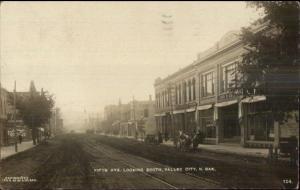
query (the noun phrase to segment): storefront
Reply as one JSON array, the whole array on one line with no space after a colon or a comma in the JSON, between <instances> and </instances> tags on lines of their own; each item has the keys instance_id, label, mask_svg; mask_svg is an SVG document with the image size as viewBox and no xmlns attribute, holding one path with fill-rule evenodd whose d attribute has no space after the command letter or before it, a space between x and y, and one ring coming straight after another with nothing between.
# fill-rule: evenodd
<instances>
[{"instance_id":1,"label":"storefront","mask_svg":"<svg viewBox=\"0 0 300 190\"><path fill-rule=\"evenodd\" d=\"M127 135L131 137L134 137L135 135L136 128L135 123L134 121L129 121L127 125Z\"/></svg>"},{"instance_id":2,"label":"storefront","mask_svg":"<svg viewBox=\"0 0 300 190\"><path fill-rule=\"evenodd\" d=\"M173 110L174 124L175 129L174 132L176 134L178 134L179 131L185 131L185 110L175 110L174 112Z\"/></svg>"},{"instance_id":3,"label":"storefront","mask_svg":"<svg viewBox=\"0 0 300 190\"><path fill-rule=\"evenodd\" d=\"M207 105L199 106L197 107L198 113L198 114L200 129L205 135L206 141L210 140L215 141L216 135L216 127L214 122L213 113L213 108L211 104Z\"/></svg>"},{"instance_id":4,"label":"storefront","mask_svg":"<svg viewBox=\"0 0 300 190\"><path fill-rule=\"evenodd\" d=\"M247 147L248 146L260 146L264 147L272 145L274 141L275 136L274 125L274 120L272 116L272 113L268 107L266 101L265 102L266 98L265 96L256 96L252 97L246 98L242 100L243 106L244 120L244 124L246 128L245 138Z\"/></svg>"},{"instance_id":5,"label":"storefront","mask_svg":"<svg viewBox=\"0 0 300 190\"><path fill-rule=\"evenodd\" d=\"M163 118L163 137L166 141L169 140L169 139L172 135L173 128L171 127L173 127L172 124L172 114L169 112L167 112L165 116Z\"/></svg>"},{"instance_id":6,"label":"storefront","mask_svg":"<svg viewBox=\"0 0 300 190\"><path fill-rule=\"evenodd\" d=\"M157 131L161 133L162 134L164 133L165 127L164 128L165 122L165 115L167 114L163 113L161 113L153 115L155 116L155 119Z\"/></svg>"},{"instance_id":7,"label":"storefront","mask_svg":"<svg viewBox=\"0 0 300 190\"><path fill-rule=\"evenodd\" d=\"M238 111L238 101L236 100L230 100L232 101L223 102L215 104L215 108L216 106L218 110L219 128L219 142L234 143L240 143L241 141L241 129L239 124Z\"/></svg>"},{"instance_id":8,"label":"storefront","mask_svg":"<svg viewBox=\"0 0 300 190\"><path fill-rule=\"evenodd\" d=\"M194 108L190 108L186 110L186 127L184 131L186 134L193 135L195 132L196 134L196 117L195 119L196 109Z\"/></svg>"}]
</instances>

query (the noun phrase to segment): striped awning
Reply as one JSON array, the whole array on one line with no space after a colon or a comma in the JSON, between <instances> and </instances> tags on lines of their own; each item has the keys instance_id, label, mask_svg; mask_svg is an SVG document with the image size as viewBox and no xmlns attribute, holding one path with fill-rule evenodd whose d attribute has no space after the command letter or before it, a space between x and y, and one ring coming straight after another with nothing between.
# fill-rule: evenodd
<instances>
[{"instance_id":1,"label":"striped awning","mask_svg":"<svg viewBox=\"0 0 300 190\"><path fill-rule=\"evenodd\" d=\"M212 104L207 104L209 105L202 105L197 107L197 110L206 110L212 108Z\"/></svg>"},{"instance_id":2,"label":"striped awning","mask_svg":"<svg viewBox=\"0 0 300 190\"><path fill-rule=\"evenodd\" d=\"M254 96L252 97L248 97L242 100L242 103L252 103L261 101L265 101L266 100L266 96Z\"/></svg>"},{"instance_id":3,"label":"striped awning","mask_svg":"<svg viewBox=\"0 0 300 190\"><path fill-rule=\"evenodd\" d=\"M216 107L223 107L231 105L238 103L238 100L231 100L233 101L228 101L215 104Z\"/></svg>"}]
</instances>

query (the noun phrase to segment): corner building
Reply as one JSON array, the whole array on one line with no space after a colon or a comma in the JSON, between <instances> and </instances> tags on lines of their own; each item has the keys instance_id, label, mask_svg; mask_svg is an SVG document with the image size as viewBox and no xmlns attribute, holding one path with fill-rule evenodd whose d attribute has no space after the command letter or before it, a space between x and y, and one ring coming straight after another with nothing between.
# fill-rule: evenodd
<instances>
[{"instance_id":1,"label":"corner building","mask_svg":"<svg viewBox=\"0 0 300 190\"><path fill-rule=\"evenodd\" d=\"M272 120L272 113L266 109L266 96L255 96L251 98L244 98L229 92L230 85L235 85L234 81L237 76L237 65L242 59L242 54L246 51L243 44L238 37L238 31L231 31L225 35L211 48L199 54L196 61L180 70L163 79L159 78L155 80L154 88L155 86L156 109L155 116L157 129L166 140L173 139L180 129L187 134L192 135L198 130L202 131L206 134L205 143L214 144L224 143L237 144L247 147L266 147L279 145L279 138L284 137L284 134L298 134L299 128L299 112L295 112L295 119L289 123L289 127L280 126ZM253 26L253 31L258 31L265 30L266 26Z\"/></svg>"}]
</instances>

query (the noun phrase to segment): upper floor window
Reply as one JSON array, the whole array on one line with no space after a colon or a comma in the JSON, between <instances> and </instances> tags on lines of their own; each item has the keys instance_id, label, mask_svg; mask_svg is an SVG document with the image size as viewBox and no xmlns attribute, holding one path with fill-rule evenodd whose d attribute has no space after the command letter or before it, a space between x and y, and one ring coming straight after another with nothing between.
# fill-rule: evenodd
<instances>
[{"instance_id":1,"label":"upper floor window","mask_svg":"<svg viewBox=\"0 0 300 190\"><path fill-rule=\"evenodd\" d=\"M235 86L235 82L237 75L236 68L237 70L237 65L236 63L232 63L234 64L227 65L223 67L222 68L221 88L221 92L226 92L229 88L233 87L234 84Z\"/></svg>"},{"instance_id":2,"label":"upper floor window","mask_svg":"<svg viewBox=\"0 0 300 190\"><path fill-rule=\"evenodd\" d=\"M214 73L212 72L207 73L202 75L202 81L201 79L202 85L202 97L214 95Z\"/></svg>"},{"instance_id":3,"label":"upper floor window","mask_svg":"<svg viewBox=\"0 0 300 190\"><path fill-rule=\"evenodd\" d=\"M176 84L175 89L175 104L178 104L178 88Z\"/></svg>"},{"instance_id":4,"label":"upper floor window","mask_svg":"<svg viewBox=\"0 0 300 190\"><path fill-rule=\"evenodd\" d=\"M171 88L168 88L167 93L167 105L170 106L172 105L172 101L171 103L172 100L171 95Z\"/></svg>"},{"instance_id":5,"label":"upper floor window","mask_svg":"<svg viewBox=\"0 0 300 190\"><path fill-rule=\"evenodd\" d=\"M192 95L191 88L191 82L189 79L188 84L188 100L191 101L191 93Z\"/></svg>"},{"instance_id":6,"label":"upper floor window","mask_svg":"<svg viewBox=\"0 0 300 190\"><path fill-rule=\"evenodd\" d=\"M196 92L195 84L196 82L194 78L193 77L192 84L192 100L195 100L196 98L196 93L195 90Z\"/></svg>"},{"instance_id":7,"label":"upper floor window","mask_svg":"<svg viewBox=\"0 0 300 190\"><path fill-rule=\"evenodd\" d=\"M181 98L181 84L179 84L178 95L179 93L179 102L177 103L181 104L182 99Z\"/></svg>"},{"instance_id":8,"label":"upper floor window","mask_svg":"<svg viewBox=\"0 0 300 190\"><path fill-rule=\"evenodd\" d=\"M187 102L187 85L185 81L183 84L183 90L182 88L183 92L183 99L184 101L182 102Z\"/></svg>"}]
</instances>

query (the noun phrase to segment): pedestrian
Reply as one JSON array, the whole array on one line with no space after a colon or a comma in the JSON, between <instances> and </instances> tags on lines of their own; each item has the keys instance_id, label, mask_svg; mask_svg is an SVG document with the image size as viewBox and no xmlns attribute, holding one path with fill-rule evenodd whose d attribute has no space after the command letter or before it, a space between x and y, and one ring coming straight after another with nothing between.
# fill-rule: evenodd
<instances>
[{"instance_id":1,"label":"pedestrian","mask_svg":"<svg viewBox=\"0 0 300 190\"><path fill-rule=\"evenodd\" d=\"M158 142L159 144L162 143L163 139L162 141L162 136L161 132L158 132Z\"/></svg>"},{"instance_id":2,"label":"pedestrian","mask_svg":"<svg viewBox=\"0 0 300 190\"><path fill-rule=\"evenodd\" d=\"M19 134L19 142L21 145L22 141L22 136L23 135Z\"/></svg>"}]
</instances>

